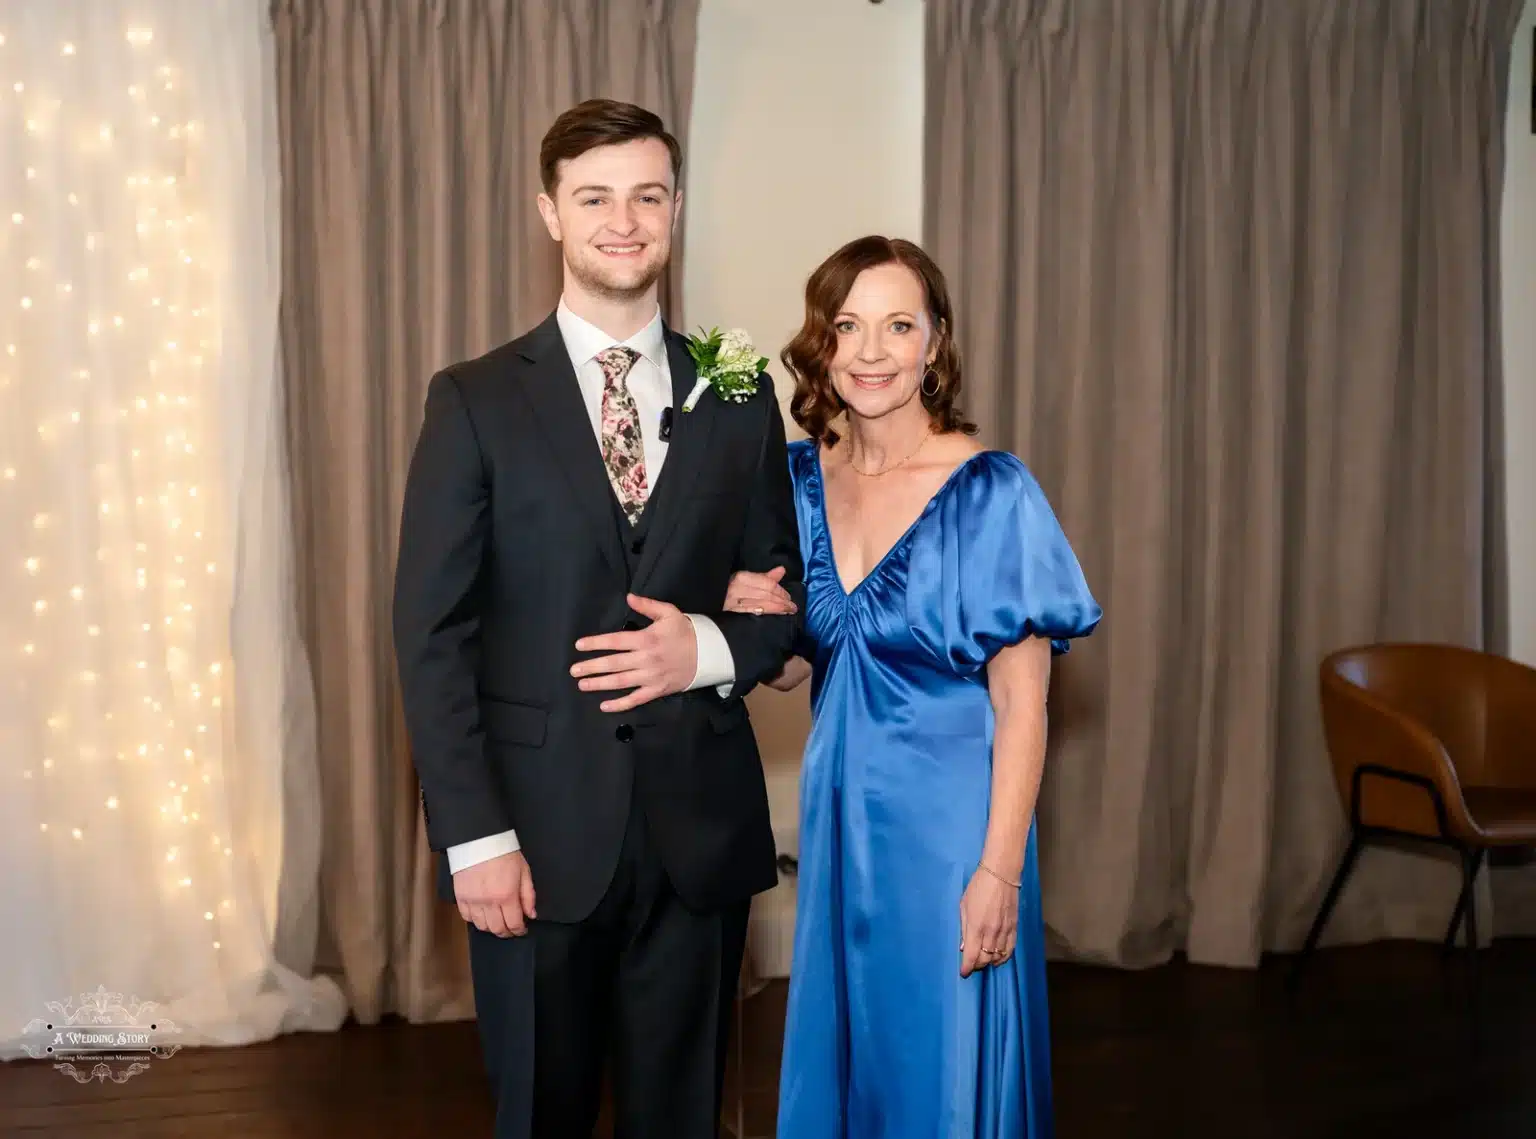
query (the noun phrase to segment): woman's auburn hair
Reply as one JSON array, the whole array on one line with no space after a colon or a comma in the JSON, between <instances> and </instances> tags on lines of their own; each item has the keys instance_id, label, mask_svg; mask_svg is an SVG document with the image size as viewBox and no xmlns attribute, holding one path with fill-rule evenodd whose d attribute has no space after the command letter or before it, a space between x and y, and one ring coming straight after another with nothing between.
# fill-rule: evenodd
<instances>
[{"instance_id":1,"label":"woman's auburn hair","mask_svg":"<svg viewBox=\"0 0 1536 1139\"><path fill-rule=\"evenodd\" d=\"M926 306L938 344L936 355L923 380L919 396L937 431L975 434L978 427L964 418L957 403L962 382L960 354L953 337L954 320L946 280L934 260L916 244L903 239L872 235L850 241L831 255L810 276L805 287L805 317L800 329L783 350L780 358L796 383L789 407L794 420L813 440L830 447L840 438L830 425L846 408L831 382L830 365L837 352L836 318L859 275L866 270L893 263L902 265L915 274L924 287ZM928 382L931 373L937 384Z\"/></svg>"}]
</instances>

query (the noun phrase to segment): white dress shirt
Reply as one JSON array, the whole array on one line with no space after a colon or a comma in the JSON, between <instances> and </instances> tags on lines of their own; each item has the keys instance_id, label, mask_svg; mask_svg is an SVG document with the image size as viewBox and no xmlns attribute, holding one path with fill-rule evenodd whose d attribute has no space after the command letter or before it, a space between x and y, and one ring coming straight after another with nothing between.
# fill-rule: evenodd
<instances>
[{"instance_id":1,"label":"white dress shirt","mask_svg":"<svg viewBox=\"0 0 1536 1139\"><path fill-rule=\"evenodd\" d=\"M672 381L659 309L648 325L622 343L572 312L562 296L556 316L593 429L595 445L601 446L601 404L605 378L595 356L620 342L640 354L629 372L626 385L636 406L640 422L648 489L655 489L670 444L660 436L662 411L672 404ZM728 694L735 681L734 662L727 642L714 621L700 614L688 614L696 638L696 673L688 689L715 686L722 697ZM520 848L515 831L510 830L447 848L446 852L451 873Z\"/></svg>"}]
</instances>

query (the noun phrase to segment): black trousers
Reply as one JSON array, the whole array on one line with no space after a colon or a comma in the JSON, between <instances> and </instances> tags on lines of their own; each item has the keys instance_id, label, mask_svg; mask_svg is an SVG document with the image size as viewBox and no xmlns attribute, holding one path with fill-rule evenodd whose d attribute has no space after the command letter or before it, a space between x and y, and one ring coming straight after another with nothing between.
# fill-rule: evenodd
<instances>
[{"instance_id":1,"label":"black trousers","mask_svg":"<svg viewBox=\"0 0 1536 1139\"><path fill-rule=\"evenodd\" d=\"M469 928L471 968L482 1047L497 1101L495 1139L589 1139L597 1117L605 1061L610 1062L615 1111L615 1139L717 1139L722 1083L750 902L711 912L690 911L677 897L647 835L644 814L634 802L614 880L591 916L577 924L532 921L526 936L502 938Z\"/></svg>"}]
</instances>

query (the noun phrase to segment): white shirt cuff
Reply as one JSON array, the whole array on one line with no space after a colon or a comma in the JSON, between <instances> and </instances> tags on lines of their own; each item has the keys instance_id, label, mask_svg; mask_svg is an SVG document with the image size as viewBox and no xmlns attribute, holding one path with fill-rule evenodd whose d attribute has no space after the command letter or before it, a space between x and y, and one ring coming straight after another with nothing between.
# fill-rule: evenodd
<instances>
[{"instance_id":1,"label":"white shirt cuff","mask_svg":"<svg viewBox=\"0 0 1536 1139\"><path fill-rule=\"evenodd\" d=\"M519 851L520 845L513 829L446 848L446 853L451 873L455 873L468 867L501 855Z\"/></svg>"},{"instance_id":2,"label":"white shirt cuff","mask_svg":"<svg viewBox=\"0 0 1536 1139\"><path fill-rule=\"evenodd\" d=\"M696 640L696 670L694 678L688 687L690 691L705 687L714 687L722 698L728 697L735 683L734 661L727 641L716 623L706 616L689 613L688 617L692 624Z\"/></svg>"}]
</instances>

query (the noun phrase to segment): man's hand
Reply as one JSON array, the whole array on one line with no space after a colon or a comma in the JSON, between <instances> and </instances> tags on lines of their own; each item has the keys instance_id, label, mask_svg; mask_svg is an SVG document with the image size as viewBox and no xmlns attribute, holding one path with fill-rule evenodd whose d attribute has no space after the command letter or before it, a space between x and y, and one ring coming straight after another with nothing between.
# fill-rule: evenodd
<instances>
[{"instance_id":1,"label":"man's hand","mask_svg":"<svg viewBox=\"0 0 1536 1139\"><path fill-rule=\"evenodd\" d=\"M598 652L608 654L577 663L571 670L582 691L607 691L633 689L628 695L601 703L604 712L624 712L662 696L684 691L693 680L697 667L697 643L690 618L673 605L630 594L627 600L630 607L653 622L647 629L586 637L575 642L579 652Z\"/></svg>"},{"instance_id":2,"label":"man's hand","mask_svg":"<svg viewBox=\"0 0 1536 1139\"><path fill-rule=\"evenodd\" d=\"M526 859L519 850L464 868L452 876L459 911L464 919L481 930L499 937L522 936L527 932L526 919L535 918L535 892Z\"/></svg>"}]
</instances>

